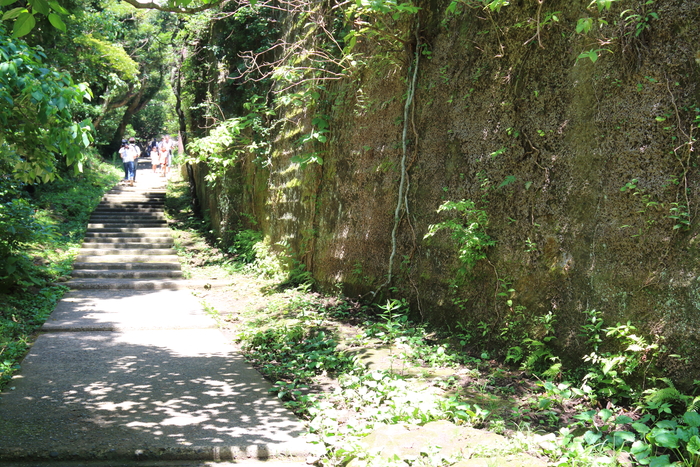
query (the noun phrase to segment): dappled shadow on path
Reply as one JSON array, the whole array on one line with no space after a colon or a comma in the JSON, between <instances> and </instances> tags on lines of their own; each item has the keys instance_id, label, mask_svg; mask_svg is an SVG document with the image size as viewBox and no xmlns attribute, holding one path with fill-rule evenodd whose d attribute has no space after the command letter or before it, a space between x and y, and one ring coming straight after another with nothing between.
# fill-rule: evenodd
<instances>
[{"instance_id":1,"label":"dappled shadow on path","mask_svg":"<svg viewBox=\"0 0 700 467\"><path fill-rule=\"evenodd\" d=\"M0 400L0 460L19 456L50 455L65 458L100 458L133 453L193 452L214 447L244 451L251 446L283 445L296 442L303 425L275 398L268 394L269 384L238 355L217 329L161 329L117 332L59 332L40 335L23 363L23 369Z\"/></svg>"}]
</instances>

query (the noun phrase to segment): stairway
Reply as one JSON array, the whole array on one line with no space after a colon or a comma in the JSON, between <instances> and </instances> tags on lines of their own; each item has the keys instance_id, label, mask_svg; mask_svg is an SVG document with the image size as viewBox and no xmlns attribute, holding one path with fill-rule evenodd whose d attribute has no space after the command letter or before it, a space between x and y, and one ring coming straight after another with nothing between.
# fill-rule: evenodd
<instances>
[{"instance_id":1,"label":"stairway","mask_svg":"<svg viewBox=\"0 0 700 467\"><path fill-rule=\"evenodd\" d=\"M187 281L182 280L182 273L171 235L164 214L165 180L150 172L141 170L135 187L117 186L105 195L91 216L83 244L75 262L71 280L66 284L73 289L134 290L185 289Z\"/></svg>"}]
</instances>

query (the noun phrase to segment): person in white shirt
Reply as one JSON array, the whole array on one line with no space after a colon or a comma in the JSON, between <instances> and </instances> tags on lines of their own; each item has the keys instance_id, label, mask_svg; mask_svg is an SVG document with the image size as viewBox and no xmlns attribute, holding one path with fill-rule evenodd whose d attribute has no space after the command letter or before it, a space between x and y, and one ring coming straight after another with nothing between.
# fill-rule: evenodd
<instances>
[{"instance_id":1,"label":"person in white shirt","mask_svg":"<svg viewBox=\"0 0 700 467\"><path fill-rule=\"evenodd\" d=\"M123 144L120 150L120 155L124 164L125 169L126 181L129 186L134 186L134 183L136 175L136 160L140 154L140 148L135 143L134 138L131 138L129 142L126 146Z\"/></svg>"},{"instance_id":2,"label":"person in white shirt","mask_svg":"<svg viewBox=\"0 0 700 467\"><path fill-rule=\"evenodd\" d=\"M128 148L128 144L126 140L122 140L122 144L119 150L119 154L123 162L123 165L125 174L124 178L124 182L128 182L128 178L129 172L127 165L127 161L128 157L127 154Z\"/></svg>"},{"instance_id":3,"label":"person in white shirt","mask_svg":"<svg viewBox=\"0 0 700 467\"><path fill-rule=\"evenodd\" d=\"M171 140L169 135L163 135L161 142L158 143L158 152L160 157L162 169L162 176L167 176L170 168L172 157L172 149L173 143Z\"/></svg>"}]
</instances>

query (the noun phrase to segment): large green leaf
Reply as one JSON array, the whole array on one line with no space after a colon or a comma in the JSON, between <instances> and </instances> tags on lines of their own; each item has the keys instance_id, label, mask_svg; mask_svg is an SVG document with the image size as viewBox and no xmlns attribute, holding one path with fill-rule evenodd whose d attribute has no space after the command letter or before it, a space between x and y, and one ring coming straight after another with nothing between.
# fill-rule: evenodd
<instances>
[{"instance_id":1,"label":"large green leaf","mask_svg":"<svg viewBox=\"0 0 700 467\"><path fill-rule=\"evenodd\" d=\"M700 438L697 436L693 436L687 444L687 448L688 452L695 456L696 456L700 455Z\"/></svg>"},{"instance_id":2,"label":"large green leaf","mask_svg":"<svg viewBox=\"0 0 700 467\"><path fill-rule=\"evenodd\" d=\"M50 22L55 28L65 32L67 31L66 25L60 17L60 16L54 13L49 13L48 18Z\"/></svg>"},{"instance_id":3,"label":"large green leaf","mask_svg":"<svg viewBox=\"0 0 700 467\"><path fill-rule=\"evenodd\" d=\"M691 411L693 412L686 412L683 417L685 423L691 427L700 427L700 415L695 411Z\"/></svg>"},{"instance_id":4,"label":"large green leaf","mask_svg":"<svg viewBox=\"0 0 700 467\"><path fill-rule=\"evenodd\" d=\"M9 10L3 14L2 19L4 21L13 19L17 18L20 14L29 12L26 8L22 7L20 7Z\"/></svg>"},{"instance_id":5,"label":"large green leaf","mask_svg":"<svg viewBox=\"0 0 700 467\"><path fill-rule=\"evenodd\" d=\"M16 38L25 36L35 27L36 21L33 14L26 12L28 13L23 13L18 16L14 23L12 36Z\"/></svg>"},{"instance_id":6,"label":"large green leaf","mask_svg":"<svg viewBox=\"0 0 700 467\"><path fill-rule=\"evenodd\" d=\"M53 0L48 2L51 8L56 12L63 15L68 15L69 11L60 5L57 1Z\"/></svg>"},{"instance_id":7,"label":"large green leaf","mask_svg":"<svg viewBox=\"0 0 700 467\"><path fill-rule=\"evenodd\" d=\"M650 467L669 467L673 465L670 461L670 459L668 455L662 455L664 456L659 456L652 458L649 464Z\"/></svg>"},{"instance_id":8,"label":"large green leaf","mask_svg":"<svg viewBox=\"0 0 700 467\"><path fill-rule=\"evenodd\" d=\"M676 433L671 431L652 430L651 436L654 443L661 447L672 449L677 449L679 446L679 439Z\"/></svg>"},{"instance_id":9,"label":"large green leaf","mask_svg":"<svg viewBox=\"0 0 700 467\"><path fill-rule=\"evenodd\" d=\"M48 15L50 12L50 8L48 2L45 0L29 0L29 3L36 12L40 13L43 15Z\"/></svg>"}]
</instances>

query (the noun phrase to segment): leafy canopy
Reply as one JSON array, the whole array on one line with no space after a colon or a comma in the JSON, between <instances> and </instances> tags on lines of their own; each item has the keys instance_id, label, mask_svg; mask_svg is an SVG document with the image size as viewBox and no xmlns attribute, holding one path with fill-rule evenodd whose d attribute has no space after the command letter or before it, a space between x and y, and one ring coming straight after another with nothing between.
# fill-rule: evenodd
<instances>
[{"instance_id":1,"label":"leafy canopy","mask_svg":"<svg viewBox=\"0 0 700 467\"><path fill-rule=\"evenodd\" d=\"M86 84L74 84L70 75L47 68L43 62L45 55L40 50L31 48L24 41L11 38L0 24L0 168L6 173L11 173L15 179L25 182L48 181L54 179L62 166L73 166L76 172L82 171L83 151L92 142L92 125L87 121L77 123L73 121L72 105L91 98L90 89Z\"/></svg>"}]
</instances>

